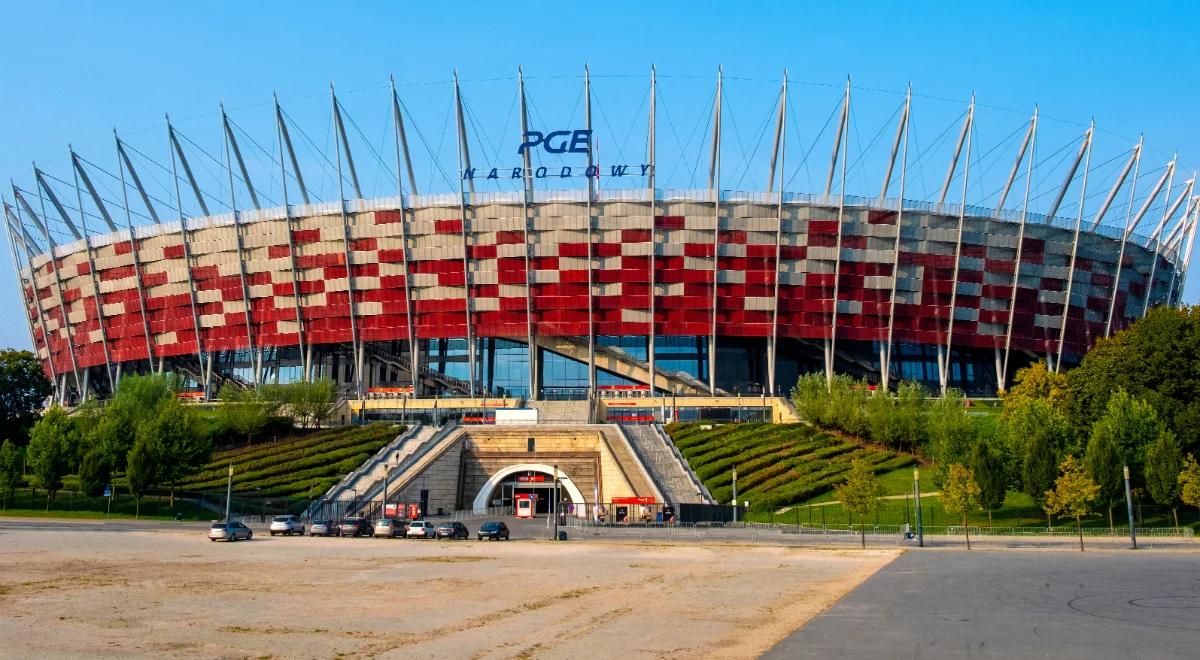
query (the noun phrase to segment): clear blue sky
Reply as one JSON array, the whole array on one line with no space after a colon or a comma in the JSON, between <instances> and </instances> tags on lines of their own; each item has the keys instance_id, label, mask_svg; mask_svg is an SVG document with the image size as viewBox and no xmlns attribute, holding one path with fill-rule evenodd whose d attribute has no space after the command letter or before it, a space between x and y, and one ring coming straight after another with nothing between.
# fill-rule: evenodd
<instances>
[{"instance_id":1,"label":"clear blue sky","mask_svg":"<svg viewBox=\"0 0 1200 660\"><path fill-rule=\"evenodd\" d=\"M885 124L908 80L918 94L944 99L954 110L923 129L929 142L974 91L983 105L1028 112L1036 102L1046 115L1079 123L1060 123L1064 137L1095 117L1110 159L1144 131L1149 145L1146 170L1158 167L1177 149L1184 174L1200 163L1200 138L1195 125L1200 48L1194 36L1200 13L1196 5L1177 3L850 3L612 2L591 3L61 3L4 3L0 44L0 172L31 190L30 160L66 179L71 175L64 155L69 141L96 163L115 169L110 132L115 125L130 142L164 155L162 114L169 111L188 135L201 136L215 154L220 148L219 126L212 114L223 100L237 120L271 147L269 95L276 89L298 116L310 111L319 122L311 132L318 143L328 135L320 123L321 96L333 80L372 141L384 135L387 76L394 73L413 111L437 118L426 132L438 140L448 88L419 84L446 81L455 67L480 90L494 84L508 87L519 63L540 91L559 79L574 86L584 63L590 63L619 134L636 123L647 68L654 62L668 87L694 78L708 93L718 63L732 79L760 78L762 83L743 82L742 110L760 102L740 126L749 143L773 103L771 82L787 66L793 80L813 83L809 110L815 130L837 101L838 88L849 74L861 90L889 90L875 113L858 114L863 141ZM980 126L996 145L1025 119L1018 113L996 112L993 127ZM8 255L0 261L0 306L20 309ZM484 103L481 91L472 111L501 126L512 98L498 93L499 105ZM0 345L29 346L27 330L14 314L0 329ZM676 105L680 133L692 132L703 117ZM1184 301L1198 301L1197 268L1188 282ZM930 180L940 179L946 159L932 160ZM559 109L545 91L542 106L549 115ZM1047 138L1044 155L1067 143ZM694 98L681 90L674 97L682 106ZM816 171L825 168L827 149L817 159ZM500 153L498 165L516 160ZM802 179L788 188L806 190Z\"/></svg>"}]
</instances>

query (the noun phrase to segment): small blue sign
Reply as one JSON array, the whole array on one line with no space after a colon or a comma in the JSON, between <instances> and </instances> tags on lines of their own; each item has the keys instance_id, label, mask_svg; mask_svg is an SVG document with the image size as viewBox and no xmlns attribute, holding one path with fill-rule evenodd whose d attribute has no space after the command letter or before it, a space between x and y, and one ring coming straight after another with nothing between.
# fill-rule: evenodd
<instances>
[{"instance_id":1,"label":"small blue sign","mask_svg":"<svg viewBox=\"0 0 1200 660\"><path fill-rule=\"evenodd\" d=\"M103 497L112 497L112 486L110 485L106 485L105 484Z\"/></svg>"}]
</instances>

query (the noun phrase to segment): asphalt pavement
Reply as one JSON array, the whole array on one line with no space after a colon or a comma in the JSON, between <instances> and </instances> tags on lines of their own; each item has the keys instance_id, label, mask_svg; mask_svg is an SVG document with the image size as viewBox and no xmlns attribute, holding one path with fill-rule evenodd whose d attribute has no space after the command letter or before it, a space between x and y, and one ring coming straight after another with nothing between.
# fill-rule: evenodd
<instances>
[{"instance_id":1,"label":"asphalt pavement","mask_svg":"<svg viewBox=\"0 0 1200 660\"><path fill-rule=\"evenodd\" d=\"M767 653L764 658L837 658L841 660L896 658L1053 658L1057 660L1109 658L1194 658L1200 654L1200 553L1172 551L1009 551L999 552L927 550L905 553Z\"/></svg>"}]
</instances>

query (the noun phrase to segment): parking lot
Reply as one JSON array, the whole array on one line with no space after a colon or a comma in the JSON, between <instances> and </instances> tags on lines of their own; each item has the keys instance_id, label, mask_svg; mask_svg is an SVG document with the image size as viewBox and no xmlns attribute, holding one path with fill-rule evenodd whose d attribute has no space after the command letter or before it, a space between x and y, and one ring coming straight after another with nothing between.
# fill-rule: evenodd
<instances>
[{"instance_id":1,"label":"parking lot","mask_svg":"<svg viewBox=\"0 0 1200 660\"><path fill-rule=\"evenodd\" d=\"M755 657L895 558L896 550L820 550L745 544L666 543L649 540L547 542L545 520L519 521L510 518L513 541L504 543L269 536L265 523L252 522L252 542L208 543L206 524L0 520L0 637L6 640L4 656L181 657L510 657L519 656L574 657ZM479 522L466 523L473 533Z\"/></svg>"}]
</instances>

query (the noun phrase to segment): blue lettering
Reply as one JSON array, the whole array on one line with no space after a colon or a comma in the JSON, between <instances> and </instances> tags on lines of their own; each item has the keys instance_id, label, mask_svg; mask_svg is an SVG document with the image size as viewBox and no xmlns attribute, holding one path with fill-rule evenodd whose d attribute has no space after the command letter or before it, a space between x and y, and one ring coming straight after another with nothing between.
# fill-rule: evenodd
<instances>
[{"instance_id":1,"label":"blue lettering","mask_svg":"<svg viewBox=\"0 0 1200 660\"><path fill-rule=\"evenodd\" d=\"M585 177L590 178L599 178L599 166L595 165L591 165L586 168L585 173Z\"/></svg>"},{"instance_id":2,"label":"blue lettering","mask_svg":"<svg viewBox=\"0 0 1200 660\"><path fill-rule=\"evenodd\" d=\"M647 164L643 164L639 167L641 167L641 175L645 177L650 170L652 165Z\"/></svg>"},{"instance_id":3,"label":"blue lettering","mask_svg":"<svg viewBox=\"0 0 1200 660\"><path fill-rule=\"evenodd\" d=\"M475 176L475 172L476 172L475 168L469 168L464 171L462 177L465 180L473 180Z\"/></svg>"},{"instance_id":4,"label":"blue lettering","mask_svg":"<svg viewBox=\"0 0 1200 660\"><path fill-rule=\"evenodd\" d=\"M545 178L547 171L547 167L538 167L535 172L535 178Z\"/></svg>"},{"instance_id":5,"label":"blue lettering","mask_svg":"<svg viewBox=\"0 0 1200 660\"><path fill-rule=\"evenodd\" d=\"M568 147L567 136L571 135L571 131L554 131L546 135L543 143L545 151L556 154L562 153L566 151ZM552 144L551 141L559 137L563 138L562 142L557 145Z\"/></svg>"},{"instance_id":6,"label":"blue lettering","mask_svg":"<svg viewBox=\"0 0 1200 660\"><path fill-rule=\"evenodd\" d=\"M611 168L611 176L616 177L624 176L628 168L628 165L612 165Z\"/></svg>"},{"instance_id":7,"label":"blue lettering","mask_svg":"<svg viewBox=\"0 0 1200 660\"><path fill-rule=\"evenodd\" d=\"M498 172L497 168L492 168L489 173L487 177L488 180L494 180L498 179Z\"/></svg>"},{"instance_id":8,"label":"blue lettering","mask_svg":"<svg viewBox=\"0 0 1200 660\"><path fill-rule=\"evenodd\" d=\"M523 154L527 148L534 147L543 142L545 136L540 131L526 131L523 136L524 141L518 149L518 154Z\"/></svg>"},{"instance_id":9,"label":"blue lettering","mask_svg":"<svg viewBox=\"0 0 1200 660\"><path fill-rule=\"evenodd\" d=\"M589 153L591 149L590 141L592 129L580 129L573 132L569 151L572 153Z\"/></svg>"},{"instance_id":10,"label":"blue lettering","mask_svg":"<svg viewBox=\"0 0 1200 660\"><path fill-rule=\"evenodd\" d=\"M566 178L572 176L572 168L568 166L564 166L561 171L560 176L562 178Z\"/></svg>"},{"instance_id":11,"label":"blue lettering","mask_svg":"<svg viewBox=\"0 0 1200 660\"><path fill-rule=\"evenodd\" d=\"M511 179L517 179L522 178L523 172L523 168L516 167L518 168L513 168Z\"/></svg>"}]
</instances>

